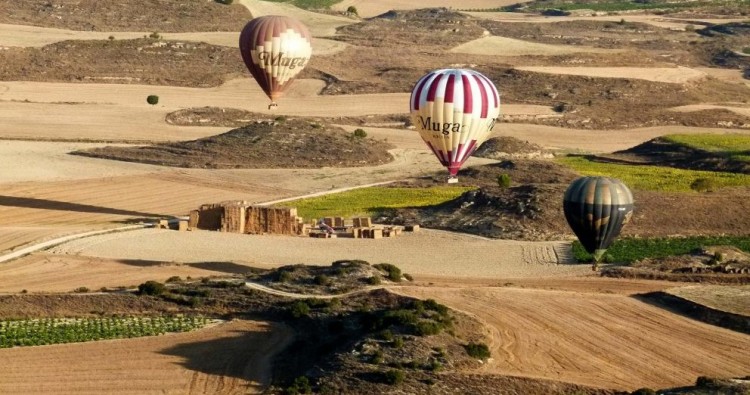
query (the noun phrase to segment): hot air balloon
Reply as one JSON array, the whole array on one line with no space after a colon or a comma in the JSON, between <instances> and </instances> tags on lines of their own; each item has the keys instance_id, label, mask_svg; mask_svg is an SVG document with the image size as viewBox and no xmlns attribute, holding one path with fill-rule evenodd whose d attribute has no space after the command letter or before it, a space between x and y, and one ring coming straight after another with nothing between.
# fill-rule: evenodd
<instances>
[{"instance_id":1,"label":"hot air balloon","mask_svg":"<svg viewBox=\"0 0 750 395\"><path fill-rule=\"evenodd\" d=\"M240 33L239 46L243 60L250 72L263 90L271 100L270 108L277 106L276 101L308 62L312 53L311 38L308 28L300 22L292 18L284 16L264 16L250 20Z\"/></svg>"},{"instance_id":2,"label":"hot air balloon","mask_svg":"<svg viewBox=\"0 0 750 395\"><path fill-rule=\"evenodd\" d=\"M567 189L564 196L563 203L564 213L568 223L585 249L594 256L594 265L592 269L596 270L598 264L607 249L619 234L623 225L627 223L632 215L633 207L633 196L629 189L619 180L606 177L582 177L573 181Z\"/></svg>"},{"instance_id":3,"label":"hot air balloon","mask_svg":"<svg viewBox=\"0 0 750 395\"><path fill-rule=\"evenodd\" d=\"M410 107L412 120L421 137L443 165L447 167L450 174L449 183L457 182L456 176L461 166L488 137L500 112L500 99L498 91L492 82L485 76L475 71L466 69L441 69L426 74L417 82L412 91L410 102Z\"/></svg>"}]
</instances>

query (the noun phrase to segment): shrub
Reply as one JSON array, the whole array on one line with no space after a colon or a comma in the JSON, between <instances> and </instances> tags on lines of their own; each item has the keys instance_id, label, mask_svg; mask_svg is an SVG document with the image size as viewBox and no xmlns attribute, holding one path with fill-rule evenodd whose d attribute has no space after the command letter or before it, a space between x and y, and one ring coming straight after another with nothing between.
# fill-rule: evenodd
<instances>
[{"instance_id":1,"label":"shrub","mask_svg":"<svg viewBox=\"0 0 750 395\"><path fill-rule=\"evenodd\" d=\"M280 270L282 271L277 272L277 281L280 282L284 282L284 283L292 280L292 274L289 272L284 270Z\"/></svg>"},{"instance_id":2,"label":"shrub","mask_svg":"<svg viewBox=\"0 0 750 395\"><path fill-rule=\"evenodd\" d=\"M315 276L314 280L315 284L323 286L327 286L331 284L332 280L327 276L322 274L320 275Z\"/></svg>"},{"instance_id":3,"label":"shrub","mask_svg":"<svg viewBox=\"0 0 750 395\"><path fill-rule=\"evenodd\" d=\"M394 338L392 343L392 347L398 349L402 348L404 344L404 342L403 338L399 336Z\"/></svg>"},{"instance_id":4,"label":"shrub","mask_svg":"<svg viewBox=\"0 0 750 395\"><path fill-rule=\"evenodd\" d=\"M152 39L153 39L157 40L161 38L161 35L157 32L152 32L148 37Z\"/></svg>"},{"instance_id":5,"label":"shrub","mask_svg":"<svg viewBox=\"0 0 750 395\"><path fill-rule=\"evenodd\" d=\"M277 122L285 122L287 119L287 117L282 115L281 116L277 116L274 120Z\"/></svg>"},{"instance_id":6,"label":"shrub","mask_svg":"<svg viewBox=\"0 0 750 395\"><path fill-rule=\"evenodd\" d=\"M742 52L745 54L750 55L750 47L746 47L742 49Z\"/></svg>"},{"instance_id":7,"label":"shrub","mask_svg":"<svg viewBox=\"0 0 750 395\"><path fill-rule=\"evenodd\" d=\"M374 276L367 278L367 280L366 280L369 285L379 285L381 284L381 280L379 276Z\"/></svg>"},{"instance_id":8,"label":"shrub","mask_svg":"<svg viewBox=\"0 0 750 395\"><path fill-rule=\"evenodd\" d=\"M394 282L401 282L401 270L394 265L387 263L380 263L372 266L375 268L387 272L388 279Z\"/></svg>"},{"instance_id":9,"label":"shrub","mask_svg":"<svg viewBox=\"0 0 750 395\"><path fill-rule=\"evenodd\" d=\"M401 370L396 369L392 369L384 373L384 382L391 385L396 385L400 384L404 381L405 377L405 372Z\"/></svg>"},{"instance_id":10,"label":"shrub","mask_svg":"<svg viewBox=\"0 0 750 395\"><path fill-rule=\"evenodd\" d=\"M491 354L487 345L483 343L470 343L464 346L464 347L468 355L474 358L481 359L485 359L490 358Z\"/></svg>"},{"instance_id":11,"label":"shrub","mask_svg":"<svg viewBox=\"0 0 750 395\"><path fill-rule=\"evenodd\" d=\"M177 276L172 276L166 280L166 284L167 283L181 282L182 281L181 277Z\"/></svg>"},{"instance_id":12,"label":"shrub","mask_svg":"<svg viewBox=\"0 0 750 395\"><path fill-rule=\"evenodd\" d=\"M414 280L413 276L407 273L403 273L402 276L408 281L414 281Z\"/></svg>"},{"instance_id":13,"label":"shrub","mask_svg":"<svg viewBox=\"0 0 750 395\"><path fill-rule=\"evenodd\" d=\"M358 128L353 131L352 135L357 138L364 138L367 136L367 132L364 130L360 128Z\"/></svg>"},{"instance_id":14,"label":"shrub","mask_svg":"<svg viewBox=\"0 0 750 395\"><path fill-rule=\"evenodd\" d=\"M88 287L82 286L83 287L79 287L74 290L75 293L86 293L90 291Z\"/></svg>"},{"instance_id":15,"label":"shrub","mask_svg":"<svg viewBox=\"0 0 750 395\"><path fill-rule=\"evenodd\" d=\"M352 14L353 15L358 16L358 11L356 7L354 6L349 6L346 11L348 14Z\"/></svg>"},{"instance_id":16,"label":"shrub","mask_svg":"<svg viewBox=\"0 0 750 395\"><path fill-rule=\"evenodd\" d=\"M147 97L147 103L151 105L155 105L158 104L159 100L159 97L156 95L150 95L148 96Z\"/></svg>"},{"instance_id":17,"label":"shrub","mask_svg":"<svg viewBox=\"0 0 750 395\"><path fill-rule=\"evenodd\" d=\"M312 388L307 377L301 376L295 379L292 385L286 388L285 393L290 395L303 394L307 394L312 393Z\"/></svg>"},{"instance_id":18,"label":"shrub","mask_svg":"<svg viewBox=\"0 0 750 395\"><path fill-rule=\"evenodd\" d=\"M138 286L138 293L142 295L144 294L146 295L157 296L161 295L166 291L166 287L163 284L156 281L148 281L143 283Z\"/></svg>"},{"instance_id":19,"label":"shrub","mask_svg":"<svg viewBox=\"0 0 750 395\"><path fill-rule=\"evenodd\" d=\"M714 180L706 178L697 178L690 184L690 188L695 191L700 192L707 192L715 190L717 186Z\"/></svg>"},{"instance_id":20,"label":"shrub","mask_svg":"<svg viewBox=\"0 0 750 395\"><path fill-rule=\"evenodd\" d=\"M433 321L420 321L415 325L414 329L416 335L421 336L426 336L435 335L439 333L445 326L441 323Z\"/></svg>"},{"instance_id":21,"label":"shrub","mask_svg":"<svg viewBox=\"0 0 750 395\"><path fill-rule=\"evenodd\" d=\"M296 301L290 306L290 310L291 315L295 318L300 318L304 316L309 316L310 310L310 306L306 302L302 301Z\"/></svg>"},{"instance_id":22,"label":"shrub","mask_svg":"<svg viewBox=\"0 0 750 395\"><path fill-rule=\"evenodd\" d=\"M388 341L392 341L394 337L394 336L391 330L385 329L386 330L382 330L379 334L379 337L383 340Z\"/></svg>"},{"instance_id":23,"label":"shrub","mask_svg":"<svg viewBox=\"0 0 750 395\"><path fill-rule=\"evenodd\" d=\"M112 35L111 35L107 38L110 40L114 40L116 38Z\"/></svg>"},{"instance_id":24,"label":"shrub","mask_svg":"<svg viewBox=\"0 0 750 395\"><path fill-rule=\"evenodd\" d=\"M498 175L497 178L497 182L499 187L505 189L505 188L509 188L511 184L511 180L509 175L504 173L505 174Z\"/></svg>"}]
</instances>

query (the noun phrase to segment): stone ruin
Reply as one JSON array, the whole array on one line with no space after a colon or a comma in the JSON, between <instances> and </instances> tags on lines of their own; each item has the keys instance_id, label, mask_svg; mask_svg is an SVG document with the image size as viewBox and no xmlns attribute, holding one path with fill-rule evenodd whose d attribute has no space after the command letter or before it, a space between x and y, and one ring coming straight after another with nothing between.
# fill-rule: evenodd
<instances>
[{"instance_id":1,"label":"stone ruin","mask_svg":"<svg viewBox=\"0 0 750 395\"><path fill-rule=\"evenodd\" d=\"M309 232L310 225L304 223L302 218L298 216L296 208L276 208L252 205L244 201L229 201L218 203L201 205L199 209L190 212L188 223L188 229L216 230L235 233L256 234L304 235Z\"/></svg>"}]
</instances>

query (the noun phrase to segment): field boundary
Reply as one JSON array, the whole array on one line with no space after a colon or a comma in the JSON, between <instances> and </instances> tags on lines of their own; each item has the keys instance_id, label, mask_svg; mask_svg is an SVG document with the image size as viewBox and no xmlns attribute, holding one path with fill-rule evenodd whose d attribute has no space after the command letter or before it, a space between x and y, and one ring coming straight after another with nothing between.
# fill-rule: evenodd
<instances>
[{"instance_id":1,"label":"field boundary","mask_svg":"<svg viewBox=\"0 0 750 395\"><path fill-rule=\"evenodd\" d=\"M658 291L633 296L638 300L683 316L712 325L747 334L750 334L750 317L744 315L718 310L662 291Z\"/></svg>"}]
</instances>

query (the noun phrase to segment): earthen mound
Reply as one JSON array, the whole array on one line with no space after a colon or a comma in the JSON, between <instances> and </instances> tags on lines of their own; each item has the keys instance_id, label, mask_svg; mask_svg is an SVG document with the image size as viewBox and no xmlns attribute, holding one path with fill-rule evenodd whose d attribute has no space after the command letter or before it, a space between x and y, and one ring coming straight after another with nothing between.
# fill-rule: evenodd
<instances>
[{"instance_id":1,"label":"earthen mound","mask_svg":"<svg viewBox=\"0 0 750 395\"><path fill-rule=\"evenodd\" d=\"M623 163L648 164L697 170L720 171L750 174L750 163L740 160L736 160L732 156L718 152L707 151L676 143L662 137L658 137L632 148L607 155L601 155L596 158L605 162Z\"/></svg>"},{"instance_id":2,"label":"earthen mound","mask_svg":"<svg viewBox=\"0 0 750 395\"><path fill-rule=\"evenodd\" d=\"M106 159L179 167L224 169L231 168L305 168L369 166L383 164L393 160L388 151L392 146L384 142L364 137L357 137L340 128L306 119L275 120L261 121L218 135L191 141L157 144L149 146L131 147L106 147L73 152L73 154Z\"/></svg>"},{"instance_id":3,"label":"earthen mound","mask_svg":"<svg viewBox=\"0 0 750 395\"><path fill-rule=\"evenodd\" d=\"M535 144L512 137L507 137L503 136L489 139L482 144L473 155L479 157L493 159L527 159L552 158L553 156L550 152L546 151L541 147Z\"/></svg>"}]
</instances>

